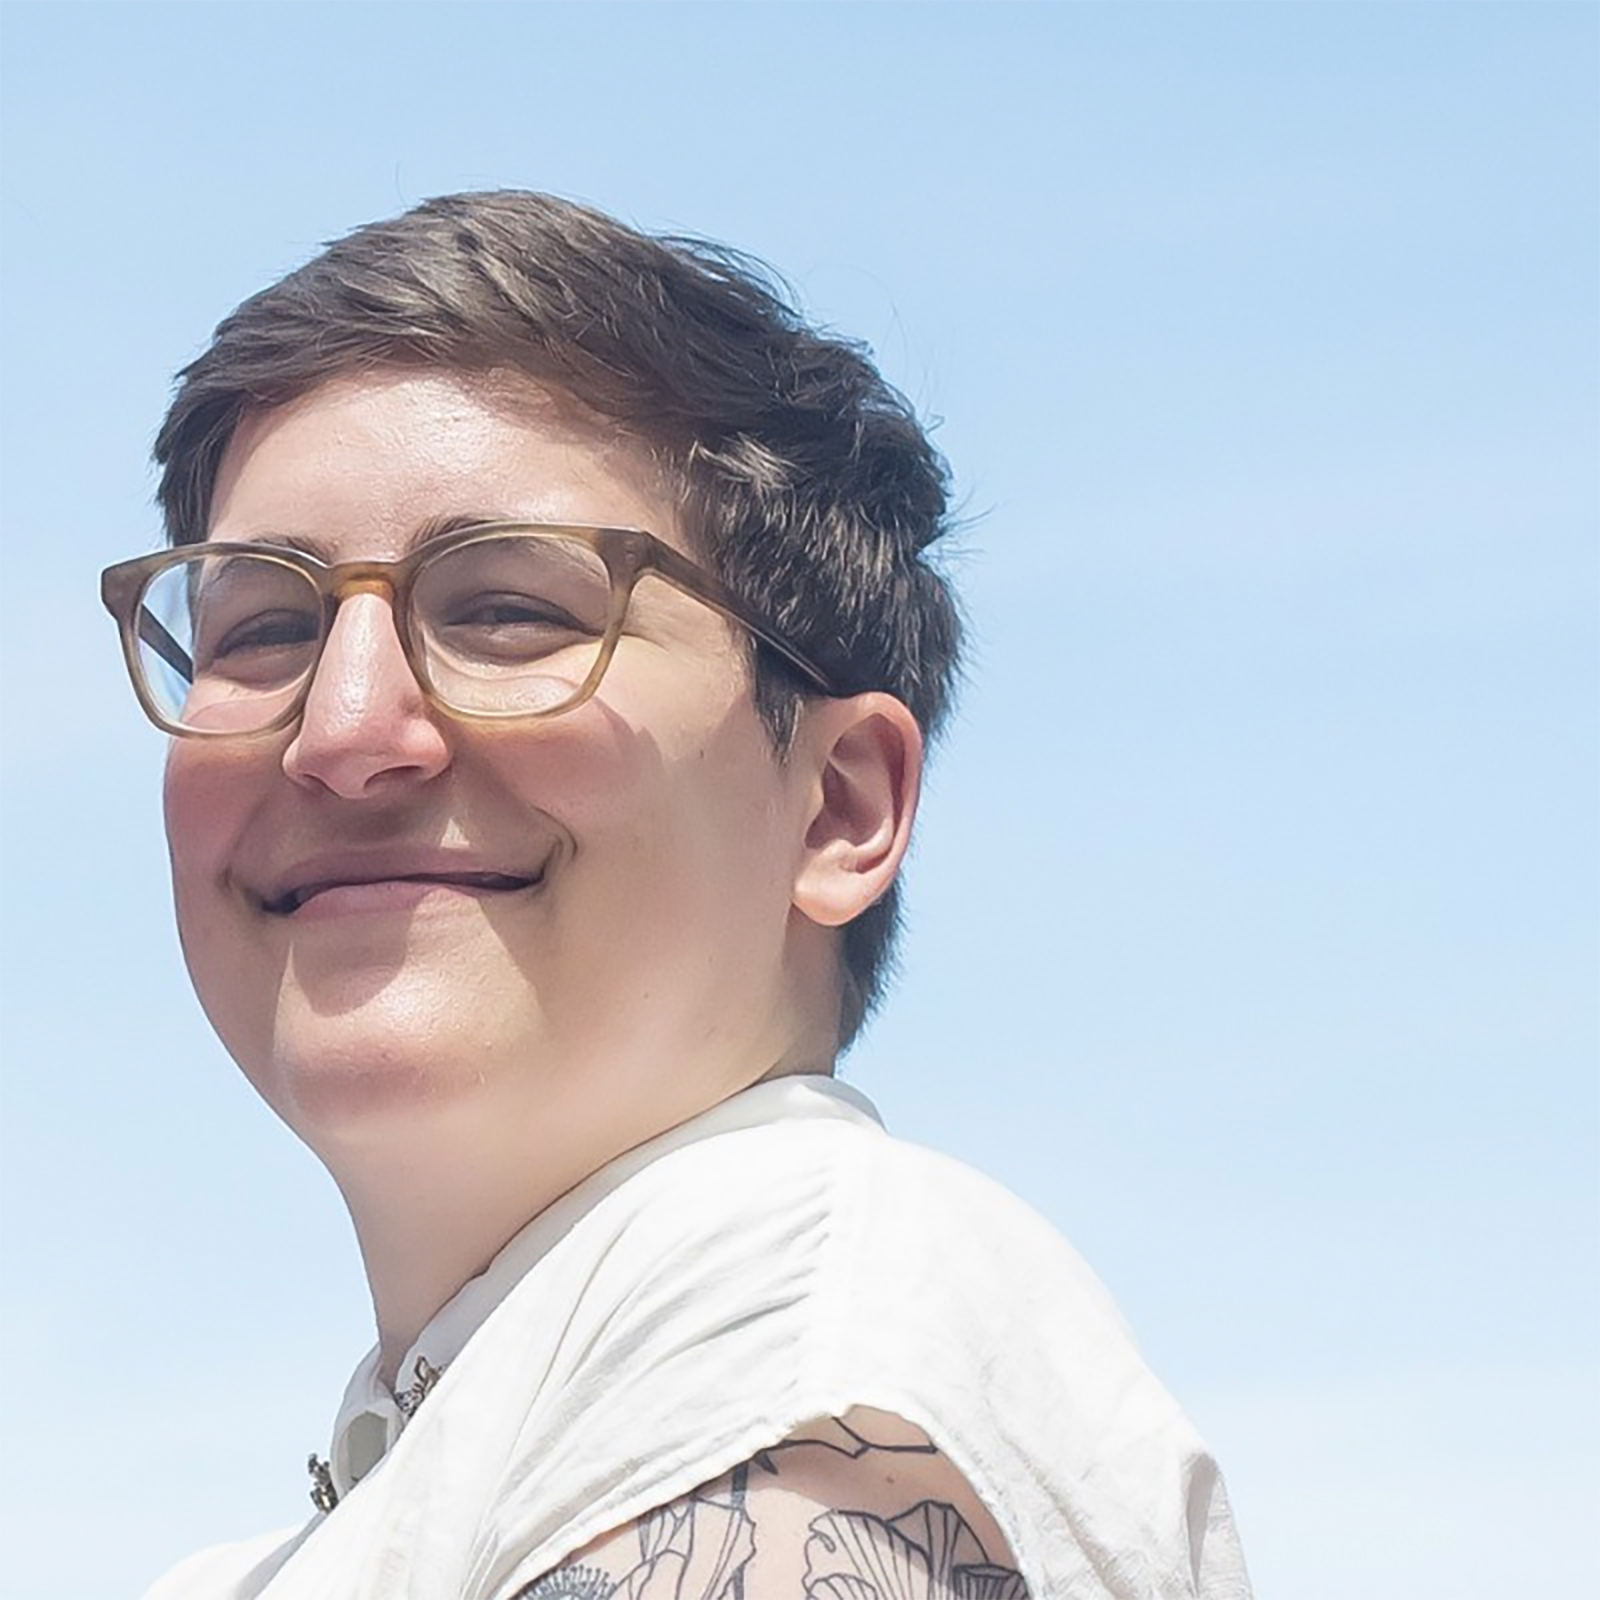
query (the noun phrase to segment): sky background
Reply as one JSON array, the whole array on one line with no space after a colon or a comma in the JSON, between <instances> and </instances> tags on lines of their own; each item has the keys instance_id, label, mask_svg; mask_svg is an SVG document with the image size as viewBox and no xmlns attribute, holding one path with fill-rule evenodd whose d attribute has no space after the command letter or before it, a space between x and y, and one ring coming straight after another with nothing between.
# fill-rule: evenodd
<instances>
[{"instance_id":1,"label":"sky background","mask_svg":"<svg viewBox=\"0 0 1600 1600\"><path fill-rule=\"evenodd\" d=\"M966 526L952 560L971 612L970 680L926 797L898 992L845 1069L903 1134L961 1155L1022 1193L1085 1253L1225 1465L1261 1600L1590 1600L1600 1593L1600 1075L1597 1071L1597 525L1600 521L1599 9L1590 4L44 5L0 4L0 500L6 603L0 769L4 845L0 1589L12 1600L126 1596L193 1547L298 1520L348 1372L372 1337L358 1260L332 1183L257 1104L208 1032L187 986L169 913L157 790L164 743L137 713L96 588L99 567L158 543L147 454L175 370L234 304L349 227L460 187L545 187L647 227L712 235L776 263L814 317L869 342L951 459Z\"/></svg>"}]
</instances>

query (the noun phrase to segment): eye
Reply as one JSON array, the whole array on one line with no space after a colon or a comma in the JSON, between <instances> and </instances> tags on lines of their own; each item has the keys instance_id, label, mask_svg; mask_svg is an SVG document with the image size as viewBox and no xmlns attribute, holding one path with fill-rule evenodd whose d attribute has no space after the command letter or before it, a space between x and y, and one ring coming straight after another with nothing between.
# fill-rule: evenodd
<instances>
[{"instance_id":1,"label":"eye","mask_svg":"<svg viewBox=\"0 0 1600 1600\"><path fill-rule=\"evenodd\" d=\"M439 620L439 627L516 628L553 628L584 632L583 625L568 612L547 598L508 591L483 593L460 600L452 607L449 615Z\"/></svg>"},{"instance_id":2,"label":"eye","mask_svg":"<svg viewBox=\"0 0 1600 1600\"><path fill-rule=\"evenodd\" d=\"M420 618L426 632L449 656L507 663L535 661L581 644L592 643L600 634L550 598L510 589L497 589L453 596L436 614Z\"/></svg>"},{"instance_id":3,"label":"eye","mask_svg":"<svg viewBox=\"0 0 1600 1600\"><path fill-rule=\"evenodd\" d=\"M610 578L605 566L583 542L556 537L505 536L474 540L457 547L448 547L421 568L411 593L411 619L421 642L429 653L484 673L545 663L559 656L568 668L574 651L597 648L605 634L610 606Z\"/></svg>"},{"instance_id":4,"label":"eye","mask_svg":"<svg viewBox=\"0 0 1600 1600\"><path fill-rule=\"evenodd\" d=\"M284 608L254 613L208 629L202 621L196 642L197 666L203 670L215 670L224 665L233 670L271 658L276 661L289 654L301 659L316 645L320 631L319 618L314 614L303 610Z\"/></svg>"},{"instance_id":5,"label":"eye","mask_svg":"<svg viewBox=\"0 0 1600 1600\"><path fill-rule=\"evenodd\" d=\"M184 599L196 668L205 673L255 682L280 679L303 670L315 653L322 633L322 604L314 585L305 575L282 562L261 555L229 555L214 559L203 555L183 574Z\"/></svg>"},{"instance_id":6,"label":"eye","mask_svg":"<svg viewBox=\"0 0 1600 1600\"><path fill-rule=\"evenodd\" d=\"M222 655L253 649L267 649L306 644L314 640L318 631L315 619L303 613L282 611L262 614L232 627L218 645L216 653Z\"/></svg>"}]
</instances>

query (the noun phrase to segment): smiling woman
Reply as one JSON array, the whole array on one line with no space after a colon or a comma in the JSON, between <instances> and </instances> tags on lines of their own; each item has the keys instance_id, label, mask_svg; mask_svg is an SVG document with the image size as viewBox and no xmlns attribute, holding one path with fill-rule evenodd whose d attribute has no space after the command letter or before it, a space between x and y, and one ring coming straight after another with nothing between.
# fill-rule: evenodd
<instances>
[{"instance_id":1,"label":"smiling woman","mask_svg":"<svg viewBox=\"0 0 1600 1600\"><path fill-rule=\"evenodd\" d=\"M515 410L451 375L401 373L333 384L243 427L224 461L214 501L214 546L226 551L287 535L354 577L315 657L282 661L300 707L296 725L251 741L178 740L169 761L168 800L181 928L207 1012L257 1083L316 1149L329 1137L309 1108L347 1105L330 1080L358 1080L363 1107L389 1078L411 1099L423 1085L468 1094L485 1129L537 1126L569 1092L535 1064L559 1062L571 1085L635 1112L616 1121L603 1159L706 1107L747 1060L820 1066L831 1049L832 1025L816 1017L780 1044L771 1024L798 1009L781 984L779 940L790 890L772 867L775 821L796 815L800 767L778 762L751 704L738 643L718 614L673 589L620 613L609 641L610 578L582 541L556 541L576 559L518 568L521 588L555 585L584 616L556 651L563 717L508 719L503 726L434 713L411 661L426 665L429 685L477 683L438 636L460 637L463 578L503 593L507 563L551 541L452 534L413 549L405 579L388 589L369 576L463 506L490 502L523 522L672 528L672 507L638 489L644 470L618 471L621 448L552 420L531 387ZM692 930L693 971L673 980L684 1018L717 1013L727 1042L711 1054L671 1035L657 1001L646 1027L611 989L683 964L660 944L667 921ZM499 1142L510 1215L533 1215L584 1171L528 1167L521 1146L471 1135L477 1168L488 1178L487 1154ZM268 915L305 883L348 886L289 917ZM428 892L438 863L480 882L472 894ZM358 940L332 936L344 911L368 918ZM430 1129L419 1126L417 1161L446 1159ZM708 1080L697 1088L680 1063L698 1055ZM255 943L260 960L233 959L241 938ZM405 915L387 927L370 919L385 908ZM464 984L474 996L470 1012L454 1002ZM293 614L320 619L308 600Z\"/></svg>"},{"instance_id":2,"label":"smiling woman","mask_svg":"<svg viewBox=\"0 0 1600 1600\"><path fill-rule=\"evenodd\" d=\"M350 1208L376 1312L378 1345L350 1382L327 1459L312 1458L315 1518L300 1531L201 1555L156 1586L160 1600L420 1596L873 1600L1184 1594L1238 1600L1247 1590L1221 1480L1181 1414L1140 1362L1102 1291L1065 1244L1016 1201L968 1171L886 1138L871 1106L830 1076L878 988L922 772L955 662L954 602L921 553L944 525L943 470L914 419L855 348L812 333L727 255L664 244L543 196L459 196L356 235L235 314L186 376L160 442L175 550L110 569L105 589L144 708L170 733L165 811L182 947L207 1016L257 1091L327 1165Z\"/></svg>"}]
</instances>

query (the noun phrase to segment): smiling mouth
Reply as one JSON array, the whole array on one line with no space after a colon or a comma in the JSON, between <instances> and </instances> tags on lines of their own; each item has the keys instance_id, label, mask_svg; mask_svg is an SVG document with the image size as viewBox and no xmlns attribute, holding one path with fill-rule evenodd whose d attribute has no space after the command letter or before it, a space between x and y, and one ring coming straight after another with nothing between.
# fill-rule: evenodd
<instances>
[{"instance_id":1,"label":"smiling mouth","mask_svg":"<svg viewBox=\"0 0 1600 1600\"><path fill-rule=\"evenodd\" d=\"M335 878L299 885L274 898L262 900L263 909L271 916L291 916L317 897L331 891L368 888L377 889L385 885L404 884L453 889L470 894L493 894L517 892L537 887L543 880L543 875L528 876L487 871L481 872L395 874L374 878Z\"/></svg>"}]
</instances>

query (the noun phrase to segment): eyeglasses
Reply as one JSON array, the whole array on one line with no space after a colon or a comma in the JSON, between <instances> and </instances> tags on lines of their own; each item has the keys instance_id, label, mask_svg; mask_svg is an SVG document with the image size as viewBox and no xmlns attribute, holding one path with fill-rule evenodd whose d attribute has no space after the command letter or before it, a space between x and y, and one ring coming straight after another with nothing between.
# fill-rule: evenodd
<instances>
[{"instance_id":1,"label":"eyeglasses","mask_svg":"<svg viewBox=\"0 0 1600 1600\"><path fill-rule=\"evenodd\" d=\"M291 726L301 713L340 603L354 594L375 593L389 598L404 656L429 701L455 718L485 721L546 718L574 709L593 696L615 651L636 583L651 574L742 626L821 694L840 693L833 679L707 571L647 532L617 528L490 523L442 534L398 561L354 561L329 565L297 550L267 545L199 542L113 565L102 573L102 599L119 625L125 659L141 706L156 725L174 736L216 738L271 733Z\"/></svg>"}]
</instances>

